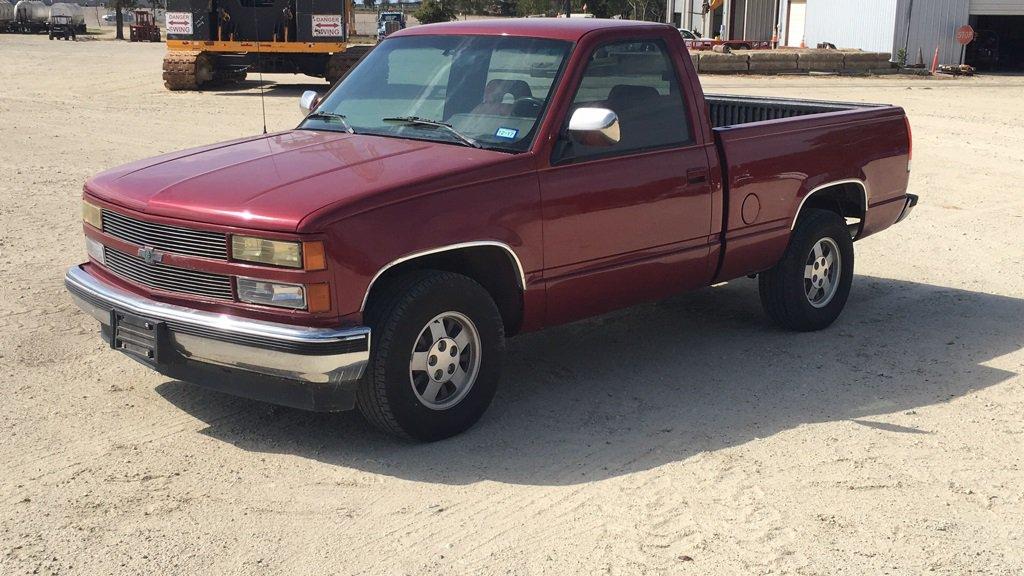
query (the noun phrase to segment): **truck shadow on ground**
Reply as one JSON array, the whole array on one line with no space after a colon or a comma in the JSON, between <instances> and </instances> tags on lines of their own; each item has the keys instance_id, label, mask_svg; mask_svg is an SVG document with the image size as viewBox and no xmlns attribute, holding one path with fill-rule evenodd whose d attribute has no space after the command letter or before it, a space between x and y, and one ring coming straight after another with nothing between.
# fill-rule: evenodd
<instances>
[{"instance_id":1,"label":"truck shadow on ground","mask_svg":"<svg viewBox=\"0 0 1024 576\"><path fill-rule=\"evenodd\" d=\"M504 380L494 403L477 426L460 436L435 444L411 444L376 433L355 413L315 414L239 399L180 382L166 382L156 389L166 400L209 424L203 433L248 451L299 455L326 463L417 481L463 484L486 480L533 485L566 485L605 479L681 461L700 453L735 446L809 423L845 421L867 434L927 434L935 432L913 426L913 417L902 412L951 400L1010 379L1016 373L983 364L1024 347L1024 300L896 280L858 276L846 311L834 327L820 333L800 334L781 331L769 324L759 307L755 282L744 280L510 340ZM901 425L881 421L894 412Z\"/></svg>"}]
</instances>

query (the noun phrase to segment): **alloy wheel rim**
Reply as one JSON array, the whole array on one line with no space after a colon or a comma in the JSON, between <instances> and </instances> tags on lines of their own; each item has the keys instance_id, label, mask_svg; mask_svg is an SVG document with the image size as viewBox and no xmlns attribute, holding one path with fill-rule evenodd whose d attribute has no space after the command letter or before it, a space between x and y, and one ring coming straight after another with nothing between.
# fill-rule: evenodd
<instances>
[{"instance_id":1,"label":"alloy wheel rim","mask_svg":"<svg viewBox=\"0 0 1024 576\"><path fill-rule=\"evenodd\" d=\"M425 407L435 410L445 410L454 406L464 399L474 384L479 372L481 358L479 333L474 324L467 316L458 312L448 311L437 315L424 326L414 342L409 365L410 382L415 396Z\"/></svg>"},{"instance_id":2,"label":"alloy wheel rim","mask_svg":"<svg viewBox=\"0 0 1024 576\"><path fill-rule=\"evenodd\" d=\"M805 261L805 270L803 279L805 294L809 303L816 308L821 308L827 305L837 293L842 271L842 260L838 245L832 238L827 237L820 239L814 244Z\"/></svg>"}]
</instances>

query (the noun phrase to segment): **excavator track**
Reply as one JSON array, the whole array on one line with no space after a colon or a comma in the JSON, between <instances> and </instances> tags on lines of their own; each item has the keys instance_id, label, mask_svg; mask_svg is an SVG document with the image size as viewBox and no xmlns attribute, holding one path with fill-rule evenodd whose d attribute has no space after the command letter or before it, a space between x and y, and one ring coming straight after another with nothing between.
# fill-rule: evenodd
<instances>
[{"instance_id":1,"label":"excavator track","mask_svg":"<svg viewBox=\"0 0 1024 576\"><path fill-rule=\"evenodd\" d=\"M214 78L214 72L211 60L207 54L199 51L170 51L165 56L163 63L163 79L166 88L173 91L182 90L196 90L203 84Z\"/></svg>"},{"instance_id":2,"label":"excavator track","mask_svg":"<svg viewBox=\"0 0 1024 576\"><path fill-rule=\"evenodd\" d=\"M332 85L348 72L361 58L373 48L373 46L365 45L357 45L350 47L343 52L334 53L330 58L327 65L325 73L325 79Z\"/></svg>"}]
</instances>

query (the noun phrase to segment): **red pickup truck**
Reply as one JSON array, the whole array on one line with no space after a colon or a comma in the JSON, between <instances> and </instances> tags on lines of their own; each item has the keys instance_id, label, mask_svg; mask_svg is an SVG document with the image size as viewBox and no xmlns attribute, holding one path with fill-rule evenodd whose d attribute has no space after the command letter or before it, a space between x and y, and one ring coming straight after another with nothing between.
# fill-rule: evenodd
<instances>
[{"instance_id":1,"label":"red pickup truck","mask_svg":"<svg viewBox=\"0 0 1024 576\"><path fill-rule=\"evenodd\" d=\"M87 181L82 202L88 261L67 271L66 285L77 304L98 320L109 344L163 374L234 394L311 410L336 411L357 408L384 431L424 440L444 438L468 428L482 415L496 391L506 337L745 276L757 275L764 309L777 323L794 330L820 330L835 321L847 299L854 273L854 242L904 219L918 200L907 192L911 155L911 131L901 107L704 94L678 32L668 25L596 19L524 19L459 22L410 28L388 36L326 95L304 94L301 103L307 115L298 128L169 154L112 169Z\"/></svg>"}]
</instances>

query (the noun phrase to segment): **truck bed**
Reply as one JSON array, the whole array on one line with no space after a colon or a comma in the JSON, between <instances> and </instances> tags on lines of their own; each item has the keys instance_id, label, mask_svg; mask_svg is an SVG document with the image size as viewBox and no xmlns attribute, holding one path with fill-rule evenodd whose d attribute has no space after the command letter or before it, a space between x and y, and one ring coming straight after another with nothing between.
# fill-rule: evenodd
<instances>
[{"instance_id":1,"label":"truck bed","mask_svg":"<svg viewBox=\"0 0 1024 576\"><path fill-rule=\"evenodd\" d=\"M804 199L818 189L832 185L843 187L850 203L859 206L866 216L858 225L857 239L894 224L905 199L909 166L909 133L902 108L886 105L743 96L711 95L705 96L724 181L722 200L724 252L717 280L727 280L760 268L769 269L781 256Z\"/></svg>"},{"instance_id":2,"label":"truck bed","mask_svg":"<svg viewBox=\"0 0 1024 576\"><path fill-rule=\"evenodd\" d=\"M782 98L739 96L714 94L706 94L705 99L707 103L713 128L763 121L826 113L883 107L885 105L856 103L790 99Z\"/></svg>"}]
</instances>

